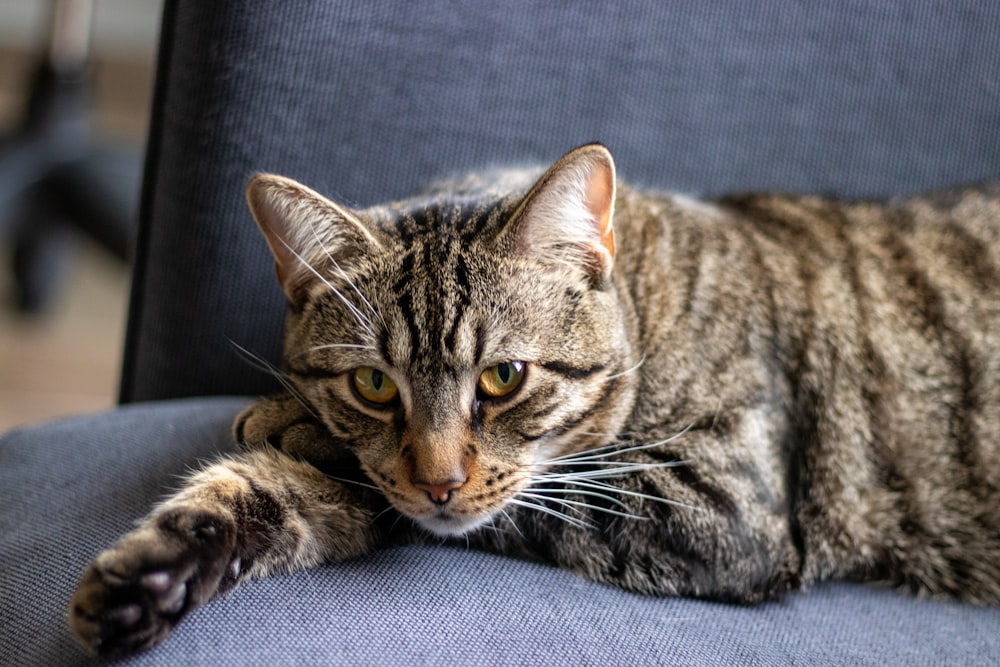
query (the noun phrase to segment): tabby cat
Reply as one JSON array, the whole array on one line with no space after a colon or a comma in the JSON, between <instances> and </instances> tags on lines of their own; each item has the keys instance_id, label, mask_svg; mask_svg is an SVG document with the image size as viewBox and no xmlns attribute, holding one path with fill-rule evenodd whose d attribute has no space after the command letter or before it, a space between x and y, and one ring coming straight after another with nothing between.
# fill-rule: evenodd
<instances>
[{"instance_id":1,"label":"tabby cat","mask_svg":"<svg viewBox=\"0 0 1000 667\"><path fill-rule=\"evenodd\" d=\"M542 175L514 169L447 183L417 198L363 210L349 210L286 178L260 174L248 185L248 204L269 245L289 308L281 395L256 402L237 417L233 432L243 451L202 469L87 569L69 608L71 626L84 646L98 654L124 654L156 645L190 611L243 580L359 556L385 545L454 537L486 550L550 562L587 578L643 593L756 603L829 577L880 581L925 595L1000 604L1000 189L974 188L885 203L844 203L818 197L743 195L708 201L639 190L617 182L610 152L596 143L570 152Z\"/></svg>"}]
</instances>

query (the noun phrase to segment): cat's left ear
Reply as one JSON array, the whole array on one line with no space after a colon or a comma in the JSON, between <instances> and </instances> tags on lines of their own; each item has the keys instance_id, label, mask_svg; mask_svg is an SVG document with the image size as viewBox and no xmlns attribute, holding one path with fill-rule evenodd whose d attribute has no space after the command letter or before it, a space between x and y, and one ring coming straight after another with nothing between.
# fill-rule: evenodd
<instances>
[{"instance_id":1,"label":"cat's left ear","mask_svg":"<svg viewBox=\"0 0 1000 667\"><path fill-rule=\"evenodd\" d=\"M554 266L568 266L581 270L595 283L600 283L610 277L615 253L615 236L613 223L616 182L614 161L608 149L600 144L589 144L573 150L555 163L536 183L526 196L513 216L507 231L512 233L519 250L529 253Z\"/></svg>"}]
</instances>

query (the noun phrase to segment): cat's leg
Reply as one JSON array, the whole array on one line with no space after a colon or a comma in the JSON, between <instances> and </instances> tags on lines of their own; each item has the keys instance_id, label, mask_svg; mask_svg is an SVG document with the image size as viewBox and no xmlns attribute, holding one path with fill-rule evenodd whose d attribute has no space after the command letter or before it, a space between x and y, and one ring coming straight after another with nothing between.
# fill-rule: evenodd
<instances>
[{"instance_id":1,"label":"cat's leg","mask_svg":"<svg viewBox=\"0 0 1000 667\"><path fill-rule=\"evenodd\" d=\"M218 461L192 476L181 491L158 506L141 524L96 558L86 571L69 607L70 626L85 648L99 655L122 655L149 648L163 639L188 612L243 580L312 566L325 561L350 558L369 552L379 538L373 524L377 500L363 487L331 479L313 466L264 446Z\"/></svg>"},{"instance_id":2,"label":"cat's leg","mask_svg":"<svg viewBox=\"0 0 1000 667\"><path fill-rule=\"evenodd\" d=\"M249 406L235 418L232 431L235 442L245 449L271 448L279 450L295 459L306 461L322 471L339 477L350 476L358 467L356 459L344 445L335 441L326 427L320 422L313 409L300 398L288 393L282 393L257 401Z\"/></svg>"}]
</instances>

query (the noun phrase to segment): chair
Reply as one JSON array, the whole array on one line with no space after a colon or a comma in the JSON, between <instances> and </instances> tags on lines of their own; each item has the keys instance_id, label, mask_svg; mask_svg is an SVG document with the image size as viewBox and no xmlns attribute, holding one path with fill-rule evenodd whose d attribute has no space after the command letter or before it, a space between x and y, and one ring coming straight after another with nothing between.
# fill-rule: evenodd
<instances>
[{"instance_id":1,"label":"chair","mask_svg":"<svg viewBox=\"0 0 1000 667\"><path fill-rule=\"evenodd\" d=\"M267 250L244 207L243 187L254 171L281 172L347 204L365 205L407 194L434 177L494 163L553 160L574 145L600 139L614 151L622 178L697 194L756 188L824 192L853 197L884 196L1000 176L1000 6L975 0L806 3L789 0L705 3L555 1L544 3L218 0L166 0L143 187L119 409L12 431L0 438L0 664L89 665L65 629L64 608L85 564L126 530L194 464L231 448L228 423L249 398L276 390L276 380L257 366L278 362L284 305ZM393 548L362 559L244 585L190 615L163 645L123 665L363 664L997 664L1000 660L1000 610L926 601L864 585L831 581L777 603L748 608L691 600L642 597L588 582L556 569L450 546Z\"/></svg>"}]
</instances>

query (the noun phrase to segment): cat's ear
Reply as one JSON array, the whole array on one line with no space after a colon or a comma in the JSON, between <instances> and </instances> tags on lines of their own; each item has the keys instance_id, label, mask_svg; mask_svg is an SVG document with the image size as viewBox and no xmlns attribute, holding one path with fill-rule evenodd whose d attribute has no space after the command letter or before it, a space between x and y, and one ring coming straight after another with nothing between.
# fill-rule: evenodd
<instances>
[{"instance_id":1,"label":"cat's ear","mask_svg":"<svg viewBox=\"0 0 1000 667\"><path fill-rule=\"evenodd\" d=\"M317 272L324 263L331 261L343 266L354 254L379 244L356 214L338 205L307 187L291 179L269 174L257 174L249 183L246 195L249 208L263 234L274 257L278 280L286 294L292 301L296 300L303 286L318 278Z\"/></svg>"},{"instance_id":2,"label":"cat's ear","mask_svg":"<svg viewBox=\"0 0 1000 667\"><path fill-rule=\"evenodd\" d=\"M513 216L507 231L513 233L518 249L536 256L543 262L548 261L580 269L597 284L610 277L615 251L615 237L613 223L616 186L614 161L607 148L599 144L590 144L573 150L555 163L536 183L526 196Z\"/></svg>"}]
</instances>

